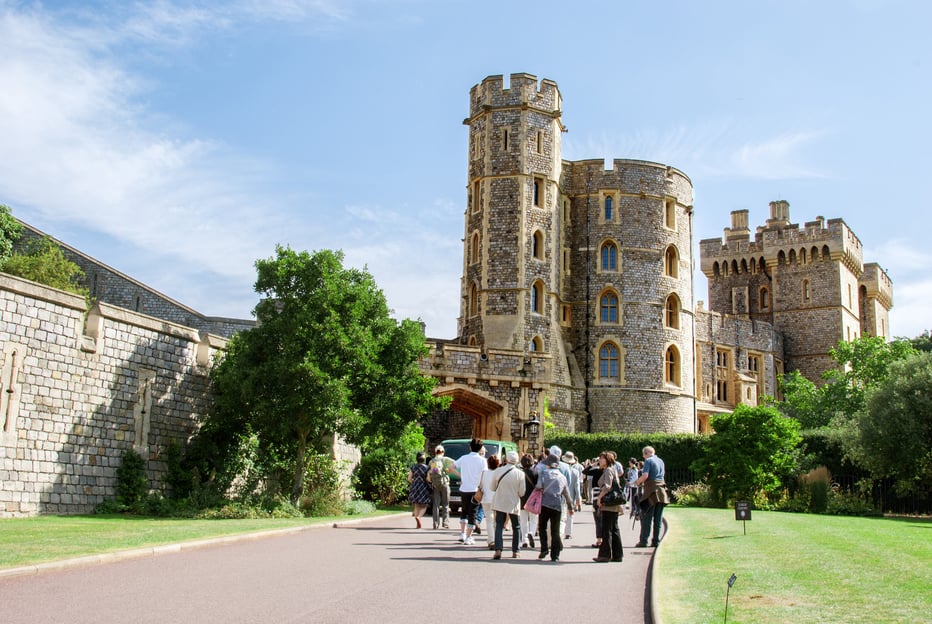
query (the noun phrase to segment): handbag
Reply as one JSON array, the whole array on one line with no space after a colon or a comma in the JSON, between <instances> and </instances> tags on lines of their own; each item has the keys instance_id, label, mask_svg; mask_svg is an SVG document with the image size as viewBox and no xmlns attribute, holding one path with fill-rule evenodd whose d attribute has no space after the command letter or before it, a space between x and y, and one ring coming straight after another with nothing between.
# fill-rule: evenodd
<instances>
[{"instance_id":1,"label":"handbag","mask_svg":"<svg viewBox=\"0 0 932 624\"><path fill-rule=\"evenodd\" d=\"M535 488L530 495L527 500L524 507L530 513L539 515L541 511L542 495L542 489Z\"/></svg>"},{"instance_id":2,"label":"handbag","mask_svg":"<svg viewBox=\"0 0 932 624\"><path fill-rule=\"evenodd\" d=\"M474 503L479 504L481 503L483 496L483 492L480 485L480 489L475 492L473 496L473 499Z\"/></svg>"},{"instance_id":3,"label":"handbag","mask_svg":"<svg viewBox=\"0 0 932 624\"><path fill-rule=\"evenodd\" d=\"M627 501L627 500L624 490L620 487L617 479L613 481L612 489L601 498L601 506L611 506L624 505Z\"/></svg>"}]
</instances>

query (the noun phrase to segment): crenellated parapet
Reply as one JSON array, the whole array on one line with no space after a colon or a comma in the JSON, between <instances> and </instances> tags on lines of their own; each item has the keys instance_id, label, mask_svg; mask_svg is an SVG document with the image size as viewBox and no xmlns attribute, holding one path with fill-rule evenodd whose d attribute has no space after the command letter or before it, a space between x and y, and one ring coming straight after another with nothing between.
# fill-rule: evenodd
<instances>
[{"instance_id":1,"label":"crenellated parapet","mask_svg":"<svg viewBox=\"0 0 932 624\"><path fill-rule=\"evenodd\" d=\"M468 126L473 118L492 109L535 109L540 112L550 113L555 118L561 116L562 100L556 83L548 79L544 79L539 82L536 76L525 73L512 73L510 77L509 86L505 88L503 75L489 76L470 90L470 117L463 121Z\"/></svg>"},{"instance_id":2,"label":"crenellated parapet","mask_svg":"<svg viewBox=\"0 0 932 624\"><path fill-rule=\"evenodd\" d=\"M893 290L892 281L884 269L878 263L866 263L858 284L865 289L868 297L878 300L888 310L893 307Z\"/></svg>"},{"instance_id":3,"label":"crenellated parapet","mask_svg":"<svg viewBox=\"0 0 932 624\"><path fill-rule=\"evenodd\" d=\"M701 269L707 277L712 278L736 272L743 272L743 267L764 265L771 268L783 264L800 264L829 259L841 262L855 275L860 275L862 268L862 243L841 218L825 220L821 215L816 220L805 223L803 227L789 222L789 203L783 200L770 203L771 217L764 226L758 226L752 241L748 224L748 210L732 211L732 226L725 229L723 239L705 239L700 242Z\"/></svg>"}]
</instances>

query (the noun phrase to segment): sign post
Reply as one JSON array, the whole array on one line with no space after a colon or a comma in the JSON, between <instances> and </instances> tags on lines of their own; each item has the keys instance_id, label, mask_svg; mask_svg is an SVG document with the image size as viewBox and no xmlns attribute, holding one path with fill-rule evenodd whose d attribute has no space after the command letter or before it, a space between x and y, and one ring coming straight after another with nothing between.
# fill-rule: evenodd
<instances>
[{"instance_id":1,"label":"sign post","mask_svg":"<svg viewBox=\"0 0 932 624\"><path fill-rule=\"evenodd\" d=\"M746 535L746 521L751 520L751 510L749 501L735 501L735 519L743 522L744 535Z\"/></svg>"}]
</instances>

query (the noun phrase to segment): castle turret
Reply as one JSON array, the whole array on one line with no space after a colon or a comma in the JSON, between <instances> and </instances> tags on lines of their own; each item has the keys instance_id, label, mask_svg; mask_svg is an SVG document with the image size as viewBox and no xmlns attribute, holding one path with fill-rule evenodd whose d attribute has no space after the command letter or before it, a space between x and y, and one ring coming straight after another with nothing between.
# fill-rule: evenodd
<instances>
[{"instance_id":1,"label":"castle turret","mask_svg":"<svg viewBox=\"0 0 932 624\"><path fill-rule=\"evenodd\" d=\"M560 197L559 184L561 165L561 98L556 83L526 74L512 74L507 89L501 76L488 77L470 91L470 117L463 122L469 126L469 147L468 204L465 220L465 240L460 340L483 347L534 351L552 351L551 329L559 322L559 308L554 297L560 269L560 255L554 229Z\"/></svg>"}]
</instances>

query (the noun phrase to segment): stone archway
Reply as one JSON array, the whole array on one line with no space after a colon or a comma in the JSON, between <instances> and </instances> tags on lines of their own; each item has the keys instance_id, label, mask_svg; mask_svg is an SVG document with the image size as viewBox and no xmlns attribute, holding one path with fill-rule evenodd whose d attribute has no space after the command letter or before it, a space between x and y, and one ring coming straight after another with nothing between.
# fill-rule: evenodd
<instances>
[{"instance_id":1,"label":"stone archway","mask_svg":"<svg viewBox=\"0 0 932 624\"><path fill-rule=\"evenodd\" d=\"M435 390L434 395L442 397L448 396L452 398L451 409L472 417L473 422L471 437L495 440L511 440L510 420L508 413L507 405L480 393L471 388L460 386L447 386Z\"/></svg>"}]
</instances>

